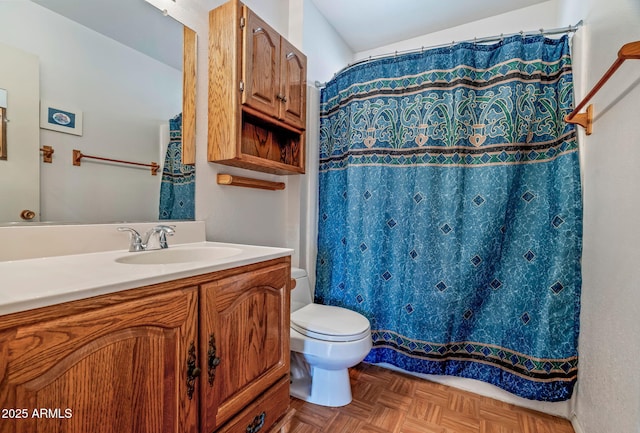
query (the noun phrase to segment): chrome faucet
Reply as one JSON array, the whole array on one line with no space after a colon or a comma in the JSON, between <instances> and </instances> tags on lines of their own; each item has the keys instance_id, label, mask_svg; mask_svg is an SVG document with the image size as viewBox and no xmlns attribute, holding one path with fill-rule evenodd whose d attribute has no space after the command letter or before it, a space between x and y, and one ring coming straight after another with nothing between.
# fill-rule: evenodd
<instances>
[{"instance_id":1,"label":"chrome faucet","mask_svg":"<svg viewBox=\"0 0 640 433\"><path fill-rule=\"evenodd\" d=\"M134 229L130 227L118 227L117 231L126 231L130 232L130 243L129 252L135 252L168 248L168 245L166 237L167 235L171 236L175 233L174 226L163 225L159 225L149 230L142 236ZM157 239L155 243L152 240Z\"/></svg>"}]
</instances>

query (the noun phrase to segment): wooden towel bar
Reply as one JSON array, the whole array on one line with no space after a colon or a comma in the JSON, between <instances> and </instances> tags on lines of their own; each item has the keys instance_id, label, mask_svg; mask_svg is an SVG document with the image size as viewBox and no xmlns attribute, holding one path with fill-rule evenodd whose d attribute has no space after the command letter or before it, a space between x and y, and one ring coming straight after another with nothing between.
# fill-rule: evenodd
<instances>
[{"instance_id":1,"label":"wooden towel bar","mask_svg":"<svg viewBox=\"0 0 640 433\"><path fill-rule=\"evenodd\" d=\"M640 59L640 41L628 43L621 47L618 53L618 57L612 65L594 87L565 119L566 123L578 124L586 129L586 134L589 135L592 133L593 118L593 106L589 105L585 113L578 113L585 105L603 86L611 77L622 64L625 60L632 59Z\"/></svg>"}]
</instances>

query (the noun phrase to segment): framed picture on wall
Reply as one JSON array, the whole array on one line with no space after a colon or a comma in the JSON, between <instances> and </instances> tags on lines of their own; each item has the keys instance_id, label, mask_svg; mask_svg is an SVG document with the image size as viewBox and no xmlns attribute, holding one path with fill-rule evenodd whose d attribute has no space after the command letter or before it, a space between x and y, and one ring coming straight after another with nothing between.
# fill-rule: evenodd
<instances>
[{"instance_id":1,"label":"framed picture on wall","mask_svg":"<svg viewBox=\"0 0 640 433\"><path fill-rule=\"evenodd\" d=\"M45 101L41 101L40 108L40 127L46 129L82 136L82 112L76 109L71 108L67 108L61 105L50 103Z\"/></svg>"}]
</instances>

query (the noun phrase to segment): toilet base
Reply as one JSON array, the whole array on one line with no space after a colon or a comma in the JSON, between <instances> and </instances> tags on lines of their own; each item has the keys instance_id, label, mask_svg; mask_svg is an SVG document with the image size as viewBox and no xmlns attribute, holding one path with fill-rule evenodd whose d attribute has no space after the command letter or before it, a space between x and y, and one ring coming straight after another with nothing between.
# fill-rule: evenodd
<instances>
[{"instance_id":1,"label":"toilet base","mask_svg":"<svg viewBox=\"0 0 640 433\"><path fill-rule=\"evenodd\" d=\"M351 388L348 369L332 370L327 370L311 366L311 376L305 375L298 377L291 376L290 394L295 397L313 404L331 407L338 407L348 405L352 400Z\"/></svg>"}]
</instances>

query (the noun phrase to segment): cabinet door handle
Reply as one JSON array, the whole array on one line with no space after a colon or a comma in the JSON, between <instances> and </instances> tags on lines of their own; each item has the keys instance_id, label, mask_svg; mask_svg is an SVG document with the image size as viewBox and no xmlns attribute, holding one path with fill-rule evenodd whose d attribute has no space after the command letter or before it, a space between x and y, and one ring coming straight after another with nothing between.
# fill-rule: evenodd
<instances>
[{"instance_id":1,"label":"cabinet door handle","mask_svg":"<svg viewBox=\"0 0 640 433\"><path fill-rule=\"evenodd\" d=\"M220 358L216 356L217 354L217 349L215 341L215 337L213 333L209 337L208 360L207 364L208 368L208 382L211 388L214 382L215 376L215 372L216 368L220 363Z\"/></svg>"},{"instance_id":2,"label":"cabinet door handle","mask_svg":"<svg viewBox=\"0 0 640 433\"><path fill-rule=\"evenodd\" d=\"M278 93L276 97L283 102L287 102L287 98L282 93Z\"/></svg>"},{"instance_id":3,"label":"cabinet door handle","mask_svg":"<svg viewBox=\"0 0 640 433\"><path fill-rule=\"evenodd\" d=\"M190 400L192 399L195 388L195 382L196 378L200 376L202 370L196 366L197 361L195 345L192 340L188 353L186 378L187 378L186 385L187 383L187 395Z\"/></svg>"},{"instance_id":4,"label":"cabinet door handle","mask_svg":"<svg viewBox=\"0 0 640 433\"><path fill-rule=\"evenodd\" d=\"M267 413L263 412L261 413L255 417L251 424L248 425L246 429L246 433L256 433L261 430L262 427L264 426L266 414Z\"/></svg>"}]
</instances>

